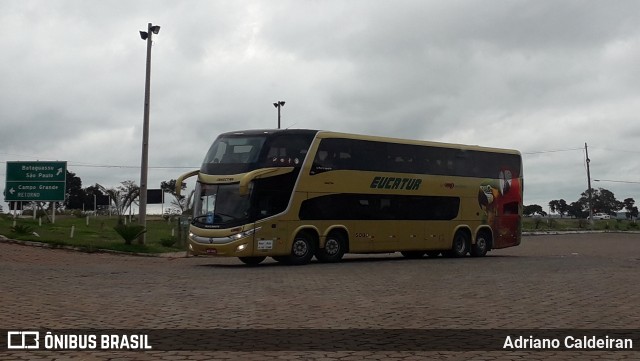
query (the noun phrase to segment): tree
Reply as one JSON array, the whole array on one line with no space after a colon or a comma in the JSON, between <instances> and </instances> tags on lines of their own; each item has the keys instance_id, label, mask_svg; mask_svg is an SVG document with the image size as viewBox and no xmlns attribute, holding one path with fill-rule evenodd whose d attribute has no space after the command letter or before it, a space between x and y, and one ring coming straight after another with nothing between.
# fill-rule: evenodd
<instances>
[{"instance_id":1,"label":"tree","mask_svg":"<svg viewBox=\"0 0 640 361\"><path fill-rule=\"evenodd\" d=\"M108 197L109 196L105 194L102 189L104 189L99 184L95 184L84 189L85 194L84 203L85 210L96 210L101 206L108 205L108 201L103 198Z\"/></svg>"},{"instance_id":2,"label":"tree","mask_svg":"<svg viewBox=\"0 0 640 361\"><path fill-rule=\"evenodd\" d=\"M540 205L534 204L532 205L527 205L523 207L523 213L525 216L529 216L536 215L546 216L547 214L542 208Z\"/></svg>"},{"instance_id":3,"label":"tree","mask_svg":"<svg viewBox=\"0 0 640 361\"><path fill-rule=\"evenodd\" d=\"M188 209L188 202L185 196L182 195L178 196L176 192L176 184L177 180L173 179L167 181L161 181L161 188L163 192L171 194L175 199L170 204L178 208L179 208L181 215ZM185 190L187 186L184 181L181 185L181 189Z\"/></svg>"},{"instance_id":4,"label":"tree","mask_svg":"<svg viewBox=\"0 0 640 361\"><path fill-rule=\"evenodd\" d=\"M67 170L66 173L66 195L65 200L63 204L66 209L82 209L85 196L85 192L82 188L82 182L80 178L76 176L76 174Z\"/></svg>"},{"instance_id":5,"label":"tree","mask_svg":"<svg viewBox=\"0 0 640 361\"><path fill-rule=\"evenodd\" d=\"M594 213L604 213L608 214L613 215L618 211L623 208L624 204L616 199L613 192L603 188L592 189L592 209ZM588 204L588 190L581 194L580 201L584 201L584 204ZM588 212L588 206L587 209Z\"/></svg>"},{"instance_id":6,"label":"tree","mask_svg":"<svg viewBox=\"0 0 640 361\"><path fill-rule=\"evenodd\" d=\"M628 198L623 200L624 207L626 211L625 213L627 219L632 219L637 218L639 213L638 208L638 207L634 205L635 202L633 198Z\"/></svg>"},{"instance_id":7,"label":"tree","mask_svg":"<svg viewBox=\"0 0 640 361\"><path fill-rule=\"evenodd\" d=\"M579 200L575 202L573 202L569 205L568 206L567 214L570 216L581 219L586 218L588 215L588 208L585 202Z\"/></svg>"},{"instance_id":8,"label":"tree","mask_svg":"<svg viewBox=\"0 0 640 361\"><path fill-rule=\"evenodd\" d=\"M97 184L102 192L106 193L111 199L114 205L114 211L119 216L120 222L127 209L130 209L135 200L137 199L140 193L140 188L136 185L134 181L129 180L121 182L121 185L115 188L106 188Z\"/></svg>"},{"instance_id":9,"label":"tree","mask_svg":"<svg viewBox=\"0 0 640 361\"><path fill-rule=\"evenodd\" d=\"M549 205L551 212L555 212L559 213L562 219L563 215L567 213L569 209L569 206L564 199L559 199L561 200L553 200L549 202Z\"/></svg>"}]
</instances>

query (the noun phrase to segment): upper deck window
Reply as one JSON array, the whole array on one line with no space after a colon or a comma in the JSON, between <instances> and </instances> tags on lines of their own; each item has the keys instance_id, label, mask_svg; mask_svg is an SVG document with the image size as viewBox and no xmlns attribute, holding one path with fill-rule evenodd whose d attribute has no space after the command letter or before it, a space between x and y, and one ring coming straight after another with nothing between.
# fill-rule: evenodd
<instances>
[{"instance_id":1,"label":"upper deck window","mask_svg":"<svg viewBox=\"0 0 640 361\"><path fill-rule=\"evenodd\" d=\"M353 170L457 176L487 178L497 178L501 170L507 169L516 177L520 177L521 161L520 155L515 154L445 147L429 146L340 138L328 138L322 140L317 151L310 171L311 175L337 170Z\"/></svg>"},{"instance_id":2,"label":"upper deck window","mask_svg":"<svg viewBox=\"0 0 640 361\"><path fill-rule=\"evenodd\" d=\"M222 175L239 174L248 172L255 169L273 167L301 167L314 135L310 133L256 133L252 134L238 133L229 133L220 135L214 142L206 155L200 171L207 174Z\"/></svg>"}]
</instances>

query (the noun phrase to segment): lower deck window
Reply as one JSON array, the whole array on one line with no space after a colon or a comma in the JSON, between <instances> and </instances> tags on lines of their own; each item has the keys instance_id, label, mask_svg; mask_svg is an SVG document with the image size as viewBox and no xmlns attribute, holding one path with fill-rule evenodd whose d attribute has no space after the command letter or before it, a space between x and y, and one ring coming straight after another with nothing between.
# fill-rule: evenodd
<instances>
[{"instance_id":1,"label":"lower deck window","mask_svg":"<svg viewBox=\"0 0 640 361\"><path fill-rule=\"evenodd\" d=\"M452 220L458 216L460 203L460 197L426 196L373 195L367 194L331 194L306 200L302 203L299 215L300 220Z\"/></svg>"}]
</instances>

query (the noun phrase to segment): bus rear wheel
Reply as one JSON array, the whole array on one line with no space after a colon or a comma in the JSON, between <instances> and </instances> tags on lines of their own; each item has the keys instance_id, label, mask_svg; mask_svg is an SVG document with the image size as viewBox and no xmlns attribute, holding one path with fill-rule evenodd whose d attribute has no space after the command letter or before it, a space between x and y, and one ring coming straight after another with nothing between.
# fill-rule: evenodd
<instances>
[{"instance_id":1,"label":"bus rear wheel","mask_svg":"<svg viewBox=\"0 0 640 361\"><path fill-rule=\"evenodd\" d=\"M345 253L346 247L346 243L343 236L338 233L331 233L326 239L324 248L320 248L317 250L315 255L318 261L327 263L338 262L341 260Z\"/></svg>"},{"instance_id":2,"label":"bus rear wheel","mask_svg":"<svg viewBox=\"0 0 640 361\"><path fill-rule=\"evenodd\" d=\"M485 256L490 246L490 239L489 235L485 232L479 232L476 238L476 243L471 246L470 255L473 257L481 257Z\"/></svg>"},{"instance_id":3,"label":"bus rear wheel","mask_svg":"<svg viewBox=\"0 0 640 361\"><path fill-rule=\"evenodd\" d=\"M288 263L292 265L303 265L309 263L315 253L316 245L314 237L307 232L302 232L298 233L294 239L291 249L291 253L288 258Z\"/></svg>"},{"instance_id":4,"label":"bus rear wheel","mask_svg":"<svg viewBox=\"0 0 640 361\"><path fill-rule=\"evenodd\" d=\"M255 257L239 257L239 260L247 265L251 266L255 266L259 264L267 258L264 256L257 256Z\"/></svg>"},{"instance_id":5,"label":"bus rear wheel","mask_svg":"<svg viewBox=\"0 0 640 361\"><path fill-rule=\"evenodd\" d=\"M464 257L469 251L470 242L470 238L467 232L461 231L457 231L454 237L451 250L447 251L446 254L448 256L454 258Z\"/></svg>"}]
</instances>

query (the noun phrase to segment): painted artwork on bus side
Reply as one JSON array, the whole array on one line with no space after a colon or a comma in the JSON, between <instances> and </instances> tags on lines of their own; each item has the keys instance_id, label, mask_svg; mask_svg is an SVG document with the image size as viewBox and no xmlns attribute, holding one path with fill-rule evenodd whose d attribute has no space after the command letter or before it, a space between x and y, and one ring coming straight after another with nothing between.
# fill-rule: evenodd
<instances>
[{"instance_id":1,"label":"painted artwork on bus side","mask_svg":"<svg viewBox=\"0 0 640 361\"><path fill-rule=\"evenodd\" d=\"M522 186L518 177L513 176L514 172L509 169L501 169L497 178L489 180L483 181L478 192L478 201L480 206L485 212L487 224L489 224L496 233L494 236L493 248L502 248L517 245L520 239L521 223L520 221L519 208L522 202Z\"/></svg>"}]
</instances>

